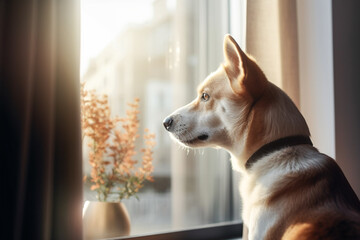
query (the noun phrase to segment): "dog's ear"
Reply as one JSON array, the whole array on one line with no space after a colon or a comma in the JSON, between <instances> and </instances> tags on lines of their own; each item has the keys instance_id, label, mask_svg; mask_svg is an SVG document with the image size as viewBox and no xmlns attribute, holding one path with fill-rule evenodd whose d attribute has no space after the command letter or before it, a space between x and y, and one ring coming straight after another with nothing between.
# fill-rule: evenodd
<instances>
[{"instance_id":1,"label":"dog's ear","mask_svg":"<svg viewBox=\"0 0 360 240\"><path fill-rule=\"evenodd\" d=\"M244 53L233 38L229 35L226 35L224 39L224 52L225 62L224 67L227 75L230 81L230 84L233 90L237 94L241 94L246 90L256 99L262 94L265 84L266 78L257 64Z\"/></svg>"},{"instance_id":2,"label":"dog's ear","mask_svg":"<svg viewBox=\"0 0 360 240\"><path fill-rule=\"evenodd\" d=\"M239 94L243 91L242 86L242 82L246 75L246 56L244 52L240 48L234 39L230 35L226 35L224 39L224 52L225 62L224 66L227 74L230 81L230 85L235 93Z\"/></svg>"}]
</instances>

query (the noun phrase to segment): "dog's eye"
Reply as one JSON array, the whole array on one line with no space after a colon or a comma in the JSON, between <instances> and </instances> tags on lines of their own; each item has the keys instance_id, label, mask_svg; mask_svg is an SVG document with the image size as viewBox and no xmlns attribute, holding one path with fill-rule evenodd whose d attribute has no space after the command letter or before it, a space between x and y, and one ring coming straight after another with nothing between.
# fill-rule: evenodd
<instances>
[{"instance_id":1,"label":"dog's eye","mask_svg":"<svg viewBox=\"0 0 360 240\"><path fill-rule=\"evenodd\" d=\"M201 100L205 102L209 100L210 99L210 95L206 93L202 93Z\"/></svg>"}]
</instances>

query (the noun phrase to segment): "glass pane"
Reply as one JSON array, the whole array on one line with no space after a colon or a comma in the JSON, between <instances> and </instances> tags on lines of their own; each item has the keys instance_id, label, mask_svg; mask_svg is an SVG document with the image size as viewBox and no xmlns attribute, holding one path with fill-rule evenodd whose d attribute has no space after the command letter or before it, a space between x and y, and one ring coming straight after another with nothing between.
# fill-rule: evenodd
<instances>
[{"instance_id":1,"label":"glass pane","mask_svg":"<svg viewBox=\"0 0 360 240\"><path fill-rule=\"evenodd\" d=\"M160 0L151 1L145 0L82 0L81 5L82 20L81 65L81 79L87 90L95 89L97 94L107 94L112 116L126 117L127 103L133 102L135 98L139 98L139 133L142 135L146 127L155 135L156 146L153 150L154 182L146 182L137 194L139 201L134 197L122 200L128 209L131 220L131 235L181 229L215 223L240 219L240 199L238 195L238 175L231 170L230 157L224 150L207 149L195 150L184 149L172 141L162 125L163 119L177 108L186 104L195 98L197 85L212 71L216 69L222 61L222 41L228 27L228 6L226 1ZM84 200L96 200L96 191L91 191L89 156L90 152L85 138L84 143L84 173L87 177L84 187ZM136 142L137 150L145 146L140 136ZM142 154L138 153L134 158L140 161Z\"/></svg>"}]
</instances>

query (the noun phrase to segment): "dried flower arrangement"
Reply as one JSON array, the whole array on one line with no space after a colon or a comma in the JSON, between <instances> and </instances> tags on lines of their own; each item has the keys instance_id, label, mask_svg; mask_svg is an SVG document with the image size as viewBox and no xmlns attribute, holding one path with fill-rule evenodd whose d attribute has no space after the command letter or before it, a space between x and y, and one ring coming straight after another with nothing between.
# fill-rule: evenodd
<instances>
[{"instance_id":1,"label":"dried flower arrangement","mask_svg":"<svg viewBox=\"0 0 360 240\"><path fill-rule=\"evenodd\" d=\"M138 115L139 99L135 99L134 103L128 104L129 109L127 109L125 118L111 117L111 113L107 95L98 96L94 90L90 91L85 89L85 84L81 83L81 119L83 134L83 139L88 137L90 150L89 155L89 162L92 168L90 176L91 190L97 191L97 197L99 201L105 201L109 200L109 196L115 197L117 201L134 196L138 198L136 194L146 181L153 181L152 174L153 170L152 159L152 150L155 145L155 135L150 133L146 128L144 133L145 148L141 149L143 154L141 166L138 166L138 161L133 159L136 153L135 148L135 142L140 136L138 133L139 124ZM117 126L121 123L122 130ZM85 175L84 181L87 180Z\"/></svg>"}]
</instances>

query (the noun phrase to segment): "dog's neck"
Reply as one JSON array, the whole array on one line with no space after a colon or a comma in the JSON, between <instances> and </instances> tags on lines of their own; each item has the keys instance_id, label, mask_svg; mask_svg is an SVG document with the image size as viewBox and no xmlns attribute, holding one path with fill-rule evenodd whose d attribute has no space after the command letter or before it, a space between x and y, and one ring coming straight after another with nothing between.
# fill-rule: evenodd
<instances>
[{"instance_id":1,"label":"dog's neck","mask_svg":"<svg viewBox=\"0 0 360 240\"><path fill-rule=\"evenodd\" d=\"M313 145L312 142L308 136L304 136L298 135L300 136L291 136L279 139L271 142L263 146L250 156L250 158L246 161L245 166L245 167L248 171L252 166L254 164L262 158L267 155L280 150L284 148L290 147L298 145Z\"/></svg>"},{"instance_id":2,"label":"dog's neck","mask_svg":"<svg viewBox=\"0 0 360 240\"><path fill-rule=\"evenodd\" d=\"M271 83L270 82L264 94L252 107L248 117L248 123L237 144L231 151L232 156L237 159L237 163L241 169L245 170L246 161L263 146L274 141L290 136L304 136L309 137L310 135L308 127L303 117L291 99L280 89Z\"/></svg>"}]
</instances>

